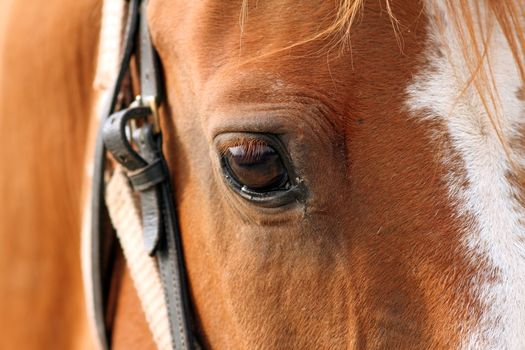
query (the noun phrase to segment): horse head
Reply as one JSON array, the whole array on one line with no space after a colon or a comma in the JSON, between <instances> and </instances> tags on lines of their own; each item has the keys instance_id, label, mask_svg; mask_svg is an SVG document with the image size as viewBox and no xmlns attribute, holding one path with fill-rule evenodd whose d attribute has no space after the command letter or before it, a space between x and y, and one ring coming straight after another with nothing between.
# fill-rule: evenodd
<instances>
[{"instance_id":1,"label":"horse head","mask_svg":"<svg viewBox=\"0 0 525 350\"><path fill-rule=\"evenodd\" d=\"M524 340L516 337L525 326L523 261L523 213L518 171L523 154L516 142L522 126L523 106L522 83L523 43L512 24L514 2L505 7L489 2L471 3L395 1L380 2L342 1L207 1L193 2L152 0L149 6L150 31L163 68L166 99L163 108L164 146L174 185L192 301L203 344L215 348L419 348L456 347L480 344L490 347L520 347Z\"/></svg>"}]
</instances>

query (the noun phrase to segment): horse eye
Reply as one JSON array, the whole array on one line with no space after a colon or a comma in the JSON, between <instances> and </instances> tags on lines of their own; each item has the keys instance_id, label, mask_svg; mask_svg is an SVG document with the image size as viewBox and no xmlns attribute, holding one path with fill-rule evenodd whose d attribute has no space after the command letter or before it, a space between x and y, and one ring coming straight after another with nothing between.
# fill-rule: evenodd
<instances>
[{"instance_id":1,"label":"horse eye","mask_svg":"<svg viewBox=\"0 0 525 350\"><path fill-rule=\"evenodd\" d=\"M295 203L302 203L306 200L308 193L305 183L296 173L290 157L286 149L277 135L262 133L225 133L217 136L215 140L216 147L219 152L223 178L232 190L244 199L262 207L272 208L283 207Z\"/></svg>"},{"instance_id":2,"label":"horse eye","mask_svg":"<svg viewBox=\"0 0 525 350\"><path fill-rule=\"evenodd\" d=\"M260 140L252 140L252 141L231 146L226 149L223 155L223 163L229 175L242 187L246 188L251 191L261 193L286 189L289 181L288 177L288 172L278 151L272 145Z\"/></svg>"}]
</instances>

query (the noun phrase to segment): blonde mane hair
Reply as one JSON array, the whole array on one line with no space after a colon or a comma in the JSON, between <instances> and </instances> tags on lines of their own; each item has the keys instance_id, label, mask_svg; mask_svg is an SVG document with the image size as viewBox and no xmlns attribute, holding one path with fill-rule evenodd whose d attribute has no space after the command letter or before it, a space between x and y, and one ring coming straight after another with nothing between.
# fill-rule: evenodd
<instances>
[{"instance_id":1,"label":"blonde mane hair","mask_svg":"<svg viewBox=\"0 0 525 350\"><path fill-rule=\"evenodd\" d=\"M495 30L500 29L512 54L516 68L519 74L522 85L525 81L525 3L521 0L481 0L477 1L461 0L446 0L445 2L448 12L452 14L451 22L462 50L461 54L468 68L468 78L460 93L460 97L468 89L473 89L477 95L502 146L513 169L519 171L520 167L514 161L510 144L513 140L506 139L501 124L503 113L501 109L501 103L491 62L490 50L491 40ZM525 98L522 86L520 98ZM437 24L443 26L442 22Z\"/></svg>"}]
</instances>

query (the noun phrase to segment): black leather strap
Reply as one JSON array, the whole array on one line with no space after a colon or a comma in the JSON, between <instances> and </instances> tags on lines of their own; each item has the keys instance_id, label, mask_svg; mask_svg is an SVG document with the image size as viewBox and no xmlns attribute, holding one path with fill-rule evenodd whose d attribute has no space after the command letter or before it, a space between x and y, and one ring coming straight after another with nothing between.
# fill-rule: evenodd
<instances>
[{"instance_id":1,"label":"black leather strap","mask_svg":"<svg viewBox=\"0 0 525 350\"><path fill-rule=\"evenodd\" d=\"M140 169L147 165L147 161L136 152L131 145L126 134L129 123L132 120L140 119L144 120L151 114L150 107L132 107L113 113L104 123L102 133L105 146L112 154L114 158L128 170L133 171Z\"/></svg>"},{"instance_id":2,"label":"black leather strap","mask_svg":"<svg viewBox=\"0 0 525 350\"><path fill-rule=\"evenodd\" d=\"M162 97L159 93L163 90L159 84L160 79L156 53L151 41L151 39L148 28L147 13L147 7L148 1L146 0L142 2L141 9L140 28L139 32L140 38L140 60L141 62L140 73L141 93L143 97L150 96L156 98L158 103Z\"/></svg>"},{"instance_id":3,"label":"black leather strap","mask_svg":"<svg viewBox=\"0 0 525 350\"><path fill-rule=\"evenodd\" d=\"M121 90L121 81L129 69L130 56L134 54L139 65L141 79L141 97L129 108L112 113L103 123L101 133L104 143L97 149L99 182L95 190L98 190L96 208L99 213L102 207L103 189L102 180L104 171L105 147L112 154L113 158L125 168L135 191L139 194L142 216L145 248L148 253L157 257L158 264L165 295L174 349L194 349L191 331L190 304L185 275L182 248L168 169L162 153L162 139L159 128L156 107L160 100L159 94L158 75L156 64L156 54L150 40L145 14L148 0L130 0L130 15L122 64L108 111L113 112L117 101L117 95ZM138 50L134 46L137 30L140 26ZM103 323L98 323L98 328L103 329ZM99 289L98 294L105 295ZM97 322L103 318L97 316ZM104 328L101 334L107 334ZM97 233L99 238L104 235Z\"/></svg>"},{"instance_id":4,"label":"black leather strap","mask_svg":"<svg viewBox=\"0 0 525 350\"><path fill-rule=\"evenodd\" d=\"M166 180L165 172L161 161L158 160L134 172L127 173L129 178L135 191L142 191L147 190Z\"/></svg>"},{"instance_id":5,"label":"black leather strap","mask_svg":"<svg viewBox=\"0 0 525 350\"><path fill-rule=\"evenodd\" d=\"M96 139L94 161L94 167L92 183L91 212L91 277L91 292L93 300L93 315L95 322L97 335L102 349L109 349L109 335L106 328L105 321L106 299L108 294L110 273L105 262L108 258L111 244L106 243L114 238L108 235L106 225L108 216L104 201L104 175L106 163L106 152L102 137L101 128L105 119L114 111L123 80L128 70L130 60L135 47L135 39L138 25L140 5L140 0L130 0L128 10L128 16L124 36L124 44L118 73L112 88L112 93L110 99L106 101L101 116L101 126Z\"/></svg>"}]
</instances>

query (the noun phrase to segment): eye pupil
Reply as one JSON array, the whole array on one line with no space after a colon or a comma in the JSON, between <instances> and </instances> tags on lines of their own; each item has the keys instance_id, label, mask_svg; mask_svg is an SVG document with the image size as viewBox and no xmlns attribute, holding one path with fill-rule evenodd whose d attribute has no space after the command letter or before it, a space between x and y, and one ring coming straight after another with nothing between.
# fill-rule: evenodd
<instances>
[{"instance_id":1,"label":"eye pupil","mask_svg":"<svg viewBox=\"0 0 525 350\"><path fill-rule=\"evenodd\" d=\"M224 159L231 176L242 186L244 186L251 190L262 192L277 190L286 185L288 178L287 171L279 154L271 145L264 143L251 143L253 144L231 146L227 150Z\"/></svg>"}]
</instances>

